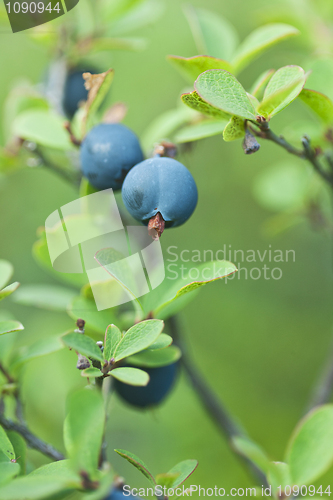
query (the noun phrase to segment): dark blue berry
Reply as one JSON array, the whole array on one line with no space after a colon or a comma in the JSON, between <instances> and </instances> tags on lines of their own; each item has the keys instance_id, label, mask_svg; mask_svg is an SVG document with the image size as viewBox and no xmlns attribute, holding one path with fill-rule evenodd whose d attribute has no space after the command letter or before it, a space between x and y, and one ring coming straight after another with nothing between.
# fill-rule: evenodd
<instances>
[{"instance_id":1,"label":"dark blue berry","mask_svg":"<svg viewBox=\"0 0 333 500\"><path fill-rule=\"evenodd\" d=\"M183 224L191 215L196 207L198 196L196 184L191 174L187 168L179 162L170 158L157 156L140 163L133 168L126 177L122 190L123 201L130 214L137 220L147 225L151 219L159 213L165 222L165 227L174 227Z\"/></svg>"},{"instance_id":2,"label":"dark blue berry","mask_svg":"<svg viewBox=\"0 0 333 500\"><path fill-rule=\"evenodd\" d=\"M138 498L139 497L134 497L131 495L126 494L120 489L113 488L109 494L104 500L123 500L127 498L127 499L132 500L137 500Z\"/></svg>"},{"instance_id":3,"label":"dark blue berry","mask_svg":"<svg viewBox=\"0 0 333 500\"><path fill-rule=\"evenodd\" d=\"M116 391L121 398L130 404L134 406L143 408L158 405L167 395L171 389L175 381L178 370L178 363L174 363L166 366L154 368L142 368L150 375L150 380L146 387L142 387L132 386L121 382L116 379L114 381L114 386Z\"/></svg>"},{"instance_id":4,"label":"dark blue berry","mask_svg":"<svg viewBox=\"0 0 333 500\"><path fill-rule=\"evenodd\" d=\"M132 167L143 160L143 155L139 141L136 135L128 128L121 124L99 124L90 131L85 138L81 146L81 161L82 173L89 181L91 185L100 190L111 188L115 190L120 189L126 175Z\"/></svg>"},{"instance_id":5,"label":"dark blue berry","mask_svg":"<svg viewBox=\"0 0 333 500\"><path fill-rule=\"evenodd\" d=\"M94 74L99 72L93 69L73 69L68 72L65 84L63 100L63 105L65 112L69 118L72 118L77 110L81 101L87 101L88 92L84 85L83 73L88 72Z\"/></svg>"}]
</instances>

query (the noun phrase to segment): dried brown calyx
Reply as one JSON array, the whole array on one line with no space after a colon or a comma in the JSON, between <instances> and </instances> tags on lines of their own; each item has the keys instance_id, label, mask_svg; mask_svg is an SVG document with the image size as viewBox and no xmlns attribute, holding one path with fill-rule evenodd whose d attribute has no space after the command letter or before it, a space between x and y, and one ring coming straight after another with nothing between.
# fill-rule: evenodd
<instances>
[{"instance_id":1,"label":"dried brown calyx","mask_svg":"<svg viewBox=\"0 0 333 500\"><path fill-rule=\"evenodd\" d=\"M162 142L156 145L154 149L153 156L158 155L162 157L164 157L175 158L177 154L177 148L175 144L166 141L162 141Z\"/></svg>"},{"instance_id":2,"label":"dried brown calyx","mask_svg":"<svg viewBox=\"0 0 333 500\"><path fill-rule=\"evenodd\" d=\"M151 236L153 240L158 240L161 236L165 228L165 221L159 211L155 216L150 219L148 225L148 232L150 236Z\"/></svg>"},{"instance_id":3,"label":"dried brown calyx","mask_svg":"<svg viewBox=\"0 0 333 500\"><path fill-rule=\"evenodd\" d=\"M85 321L82 319L77 319L76 326L77 324L77 326L80 330L84 330L85 325Z\"/></svg>"}]
</instances>

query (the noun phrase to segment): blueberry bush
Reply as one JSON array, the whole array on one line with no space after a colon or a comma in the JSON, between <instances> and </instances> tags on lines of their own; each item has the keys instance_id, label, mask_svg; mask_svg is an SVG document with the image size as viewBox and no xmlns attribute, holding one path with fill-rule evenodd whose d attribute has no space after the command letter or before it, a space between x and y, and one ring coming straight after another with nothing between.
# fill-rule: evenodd
<instances>
[{"instance_id":1,"label":"blueberry bush","mask_svg":"<svg viewBox=\"0 0 333 500\"><path fill-rule=\"evenodd\" d=\"M327 193L333 188L333 75L332 59L314 61L313 70L291 63L276 69L268 68L256 78L251 87L244 87L237 78L272 46L299 35L302 30L301 20L295 19L298 28L275 19L268 20L239 42L235 28L220 15L198 7L186 6L186 14L200 54L189 57L170 55L167 61L188 81L176 107L157 117L139 137L122 122L126 115L126 103L115 103L106 109L105 103L117 73L110 68L94 66L94 54L120 49L143 49L145 40L121 36L130 29L141 28L158 18L163 8L157 0L146 0L109 2L101 0L95 11L93 2L85 2L77 8L78 15L57 23L58 30L39 38L35 29L27 35L50 49L51 61L38 88L25 83L11 89L7 102L7 142L0 150L1 172L5 177L28 166L50 169L72 187L80 199L111 187L123 201L121 216L127 221L130 216L145 227L153 240L164 240L162 234L186 223L200 204L200 186L186 165L184 150L190 157L196 142L218 134L225 142L241 140L244 153L259 160L265 141L271 141L304 164L271 164L256 178L253 194L258 203L276 212L272 220L280 220L276 233L296 225L302 217L313 215L315 208L323 226L332 228ZM267 452L252 439L202 377L190 356L178 318L184 308L193 300L200 306L199 292L204 285L221 280L237 272L237 266L226 260L196 265L197 278L193 279L190 273L179 273L176 280L166 280L143 297L137 296L111 265L122 257L114 248L100 249L94 258L132 298L127 304L99 311L86 273L60 272L53 268L48 248L45 227L40 227L32 251L40 267L62 283L57 285L10 283L14 267L6 260L0 260L0 299L16 304L68 313L73 327L63 334L47 336L18 350L15 339L25 335L23 325L2 306L0 318L0 500L70 498L117 500L124 497L134 498L125 489L125 481L114 469L106 432L107 419L112 419L112 397L115 392L124 403L137 409L151 409L163 404L183 370L203 406L226 438L232 452L245 465L260 497L264 486L272 498L299 497L322 497L330 494L330 487L313 486L333 464L333 406L329 402L332 386L332 366L326 371L305 414L291 435L282 461L273 461ZM68 395L63 428L64 454L28 426L22 399L22 385L27 364L61 351L66 352L77 369L77 388ZM118 449L114 451L143 474L158 499L168 499L195 471L199 462L193 458L175 462L171 469L155 475L133 451ZM290 139L272 132L277 113L284 113L295 100L309 109L308 119L289 125ZM34 468L27 453L28 447L48 457L51 462ZM220 214L216 213L216 220L211 221L213 231L219 231ZM308 48L315 43L311 38L306 41ZM206 164L208 183L213 183ZM182 153L182 163L174 158ZM183 495L192 493L190 486Z\"/></svg>"}]
</instances>

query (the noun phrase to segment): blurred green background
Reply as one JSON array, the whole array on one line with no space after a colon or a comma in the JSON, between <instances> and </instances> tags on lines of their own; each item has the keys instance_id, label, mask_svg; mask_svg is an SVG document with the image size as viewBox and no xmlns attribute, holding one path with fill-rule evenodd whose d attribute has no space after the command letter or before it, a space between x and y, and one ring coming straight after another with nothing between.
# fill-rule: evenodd
<instances>
[{"instance_id":1,"label":"blurred green background","mask_svg":"<svg viewBox=\"0 0 333 500\"><path fill-rule=\"evenodd\" d=\"M244 280L244 273L227 283L220 281L204 288L200 294L181 314L181 323L197 366L233 415L242 423L251 437L266 449L272 459L282 461L289 436L304 411L312 388L332 343L332 256L331 239L327 232L313 231L307 220L275 236L263 229L271 213L258 205L252 194L253 181L260 172L278 161L290 162L286 153L270 143L263 143L257 154L246 158L238 141L228 144L217 136L199 142L180 157L196 179L199 191L199 204L193 216L183 227L164 232L161 242L167 259L166 247L176 245L179 249L218 250L229 244L234 249L262 251L269 248L295 251L296 261L272 265L266 260L267 267L281 267L284 276L279 280ZM140 412L127 407L114 397L108 427L109 458L116 470L132 486L145 486L145 481L136 470L113 453L114 448L127 448L142 458L156 473L164 472L176 463L187 458L198 458L199 466L190 482L205 487L217 486L226 488L250 486L254 483L229 450L225 440L203 409L183 374L175 389L164 404L154 411ZM185 82L166 61L166 54L191 56L196 54L196 48L179 0L168 0L164 15L153 25L136 33L149 39L148 49L138 53L117 51L99 56L96 65L115 69L115 79L107 102L125 101L130 109L125 121L140 136L155 117L176 105ZM27 167L0 180L0 257L11 261L15 267L15 280L25 283L56 283L34 261L30 250L36 238L36 230L54 210L77 197L75 190L47 169ZM63 450L62 425L68 391L83 384L75 365L75 354L66 351L30 362L24 374L23 393L29 426L42 437ZM24 77L38 84L50 61L47 51L35 44L23 33L14 34L3 32L0 36L1 79L0 84L0 106L17 80ZM234 0L192 0L192 4L224 14L236 27L241 39L269 18L293 23L290 10L282 18L278 7L263 0ZM308 40L314 25L303 23L301 36L279 45L257 60L238 78L248 88L262 71L288 64L308 65L318 49ZM18 345L25 345L73 327L73 322L67 315L19 306L9 302L5 304L26 327L17 337ZM297 101L275 119L274 131L278 132L287 124L310 117ZM316 2L326 23L332 7L326 2ZM32 451L29 455L34 466L46 463L46 458ZM299 24L308 2L299 1ZM331 471L319 482L326 486L333 476ZM244 263L241 267L262 267L263 263ZM72 15L86 0L82 0ZM2 123L2 134L7 127ZM302 160L292 160L302 165Z\"/></svg>"}]
</instances>

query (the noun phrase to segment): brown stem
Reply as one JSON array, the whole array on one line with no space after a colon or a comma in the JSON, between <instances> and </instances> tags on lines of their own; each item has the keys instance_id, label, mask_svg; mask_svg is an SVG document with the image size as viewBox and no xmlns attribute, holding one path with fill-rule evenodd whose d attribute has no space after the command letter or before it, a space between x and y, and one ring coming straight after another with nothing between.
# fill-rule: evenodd
<instances>
[{"instance_id":1,"label":"brown stem","mask_svg":"<svg viewBox=\"0 0 333 500\"><path fill-rule=\"evenodd\" d=\"M160 212L157 212L157 214L149 220L148 227L148 232L150 236L151 236L153 240L158 240L161 236L165 228L165 222Z\"/></svg>"}]
</instances>

